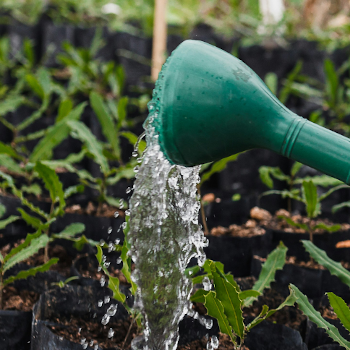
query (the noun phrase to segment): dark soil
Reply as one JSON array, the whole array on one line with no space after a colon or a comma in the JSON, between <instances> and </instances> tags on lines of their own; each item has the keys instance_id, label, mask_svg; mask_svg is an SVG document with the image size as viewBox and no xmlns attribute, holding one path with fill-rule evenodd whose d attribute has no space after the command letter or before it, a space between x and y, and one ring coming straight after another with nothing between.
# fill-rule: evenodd
<instances>
[{"instance_id":1,"label":"dark soil","mask_svg":"<svg viewBox=\"0 0 350 350\"><path fill-rule=\"evenodd\" d=\"M120 217L124 217L125 215L124 211L121 210L111 206L108 206L105 202L102 206L100 211L99 212L98 207L91 202L89 202L86 208L81 207L81 205L77 204L75 204L66 208L65 211L66 213L70 214L89 215L97 217L110 217L108 218L115 217L115 216L116 211L118 213Z\"/></svg>"},{"instance_id":2,"label":"dark soil","mask_svg":"<svg viewBox=\"0 0 350 350\"><path fill-rule=\"evenodd\" d=\"M210 230L210 235L215 236L219 236L226 235L224 236L243 237L250 237L254 236L263 235L266 233L265 229L259 226L257 222L254 220L248 220L245 224L238 226L240 225L234 225L236 224L231 225L227 228L220 226L214 228Z\"/></svg>"},{"instance_id":3,"label":"dark soil","mask_svg":"<svg viewBox=\"0 0 350 350\"><path fill-rule=\"evenodd\" d=\"M105 326L97 322L89 321L89 322L79 319L73 318L69 320L56 319L52 320L62 327L58 327L50 326L50 330L57 335L76 343L80 343L84 337L90 346L97 344L103 348L110 348L114 347L117 349L130 349L131 340L138 335L138 332L136 323L131 324L131 319L123 321L122 320L112 321ZM108 339L108 333L111 328L114 332L114 336Z\"/></svg>"},{"instance_id":4,"label":"dark soil","mask_svg":"<svg viewBox=\"0 0 350 350\"><path fill-rule=\"evenodd\" d=\"M31 311L34 305L39 299L40 295L34 292L25 290L19 291L11 285L9 285L3 289L3 310L14 310L28 312L26 311Z\"/></svg>"}]
</instances>

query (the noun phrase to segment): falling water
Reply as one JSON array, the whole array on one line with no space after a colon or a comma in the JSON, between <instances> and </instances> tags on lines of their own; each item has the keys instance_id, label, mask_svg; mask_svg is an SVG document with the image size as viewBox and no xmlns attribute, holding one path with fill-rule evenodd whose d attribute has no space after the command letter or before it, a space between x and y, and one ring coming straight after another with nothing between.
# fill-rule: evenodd
<instances>
[{"instance_id":1,"label":"falling water","mask_svg":"<svg viewBox=\"0 0 350 350\"><path fill-rule=\"evenodd\" d=\"M132 277L139 287L134 305L142 312L144 320L144 333L147 345L143 349L152 350L171 350L176 349L178 341L178 325L187 312L192 310L189 298L193 283L183 274L191 258L196 257L200 266L206 259L202 248L208 245L198 221L198 215L200 207L197 191L197 185L199 181L199 167L186 168L181 166L171 165L160 149L155 125L159 116L159 110L152 99L149 105L150 114L145 125L147 146L142 158L142 163L136 171L136 180L134 186L134 191L130 201L130 230L128 238L131 244L131 255L136 267Z\"/></svg>"}]
</instances>

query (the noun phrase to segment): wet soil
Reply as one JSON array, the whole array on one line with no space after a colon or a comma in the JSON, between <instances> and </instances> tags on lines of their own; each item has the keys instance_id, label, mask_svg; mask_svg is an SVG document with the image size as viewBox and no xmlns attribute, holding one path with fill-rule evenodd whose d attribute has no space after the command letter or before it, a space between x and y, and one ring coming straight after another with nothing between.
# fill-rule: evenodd
<instances>
[{"instance_id":1,"label":"wet soil","mask_svg":"<svg viewBox=\"0 0 350 350\"><path fill-rule=\"evenodd\" d=\"M67 207L65 210L66 213L70 214L89 215L97 217L115 217L115 213L119 213L117 214L121 217L124 217L125 215L124 211L108 205L106 203L102 204L102 205L99 211L98 206L97 206L91 202L90 201L84 209L81 205L77 204L72 205Z\"/></svg>"},{"instance_id":2,"label":"wet soil","mask_svg":"<svg viewBox=\"0 0 350 350\"><path fill-rule=\"evenodd\" d=\"M39 300L40 294L30 291L24 290L20 291L10 285L5 287L3 291L3 310L13 310L22 311L26 312L31 311L35 303Z\"/></svg>"}]
</instances>

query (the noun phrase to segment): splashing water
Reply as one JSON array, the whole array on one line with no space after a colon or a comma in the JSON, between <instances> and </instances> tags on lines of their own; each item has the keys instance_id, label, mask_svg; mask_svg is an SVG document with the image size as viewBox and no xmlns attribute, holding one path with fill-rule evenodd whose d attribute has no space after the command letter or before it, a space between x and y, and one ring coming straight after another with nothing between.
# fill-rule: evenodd
<instances>
[{"instance_id":1,"label":"splashing water","mask_svg":"<svg viewBox=\"0 0 350 350\"><path fill-rule=\"evenodd\" d=\"M178 342L178 325L185 315L192 308L189 299L193 283L183 274L191 258L196 257L200 266L206 259L202 248L208 245L198 221L198 215L200 207L196 186L199 182L199 166L188 168L170 164L160 149L158 138L154 125L157 121L158 114L152 100L149 105L150 114L145 125L147 148L143 155L143 160L137 171L133 194L130 200L130 229L128 237L131 245L131 255L136 267L133 273L133 279L138 286L135 302L135 307L141 311L144 319L144 332L146 343L144 349L153 350L175 350Z\"/></svg>"}]
</instances>

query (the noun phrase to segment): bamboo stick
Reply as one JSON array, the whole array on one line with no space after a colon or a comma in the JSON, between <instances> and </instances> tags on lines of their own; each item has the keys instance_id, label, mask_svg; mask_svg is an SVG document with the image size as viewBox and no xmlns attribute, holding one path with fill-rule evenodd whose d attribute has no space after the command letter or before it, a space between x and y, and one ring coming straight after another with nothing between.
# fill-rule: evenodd
<instances>
[{"instance_id":1,"label":"bamboo stick","mask_svg":"<svg viewBox=\"0 0 350 350\"><path fill-rule=\"evenodd\" d=\"M166 10L167 6L167 0L155 0L154 24L153 31L153 38L152 61L152 71L151 75L153 80L156 81L159 73L164 62L166 50L167 34Z\"/></svg>"}]
</instances>

